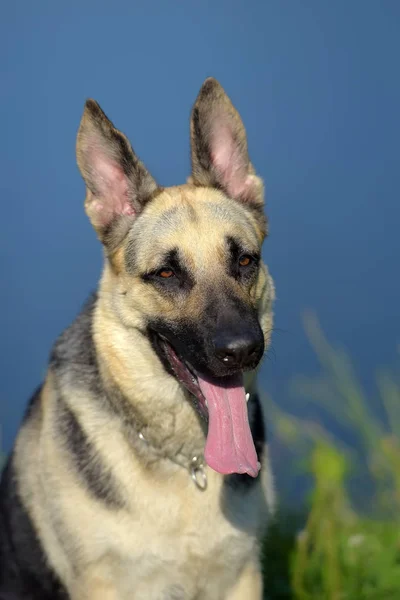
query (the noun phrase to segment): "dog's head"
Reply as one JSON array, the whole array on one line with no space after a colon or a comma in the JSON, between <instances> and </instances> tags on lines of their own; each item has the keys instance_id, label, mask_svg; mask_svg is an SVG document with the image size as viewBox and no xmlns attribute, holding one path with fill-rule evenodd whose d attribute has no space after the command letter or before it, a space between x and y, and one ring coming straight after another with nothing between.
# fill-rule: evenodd
<instances>
[{"instance_id":1,"label":"dog's head","mask_svg":"<svg viewBox=\"0 0 400 600\"><path fill-rule=\"evenodd\" d=\"M189 391L197 409L209 417L209 432L205 459L219 472L247 472L255 476L258 471L254 448L249 437L244 390L242 380L243 372L257 368L269 341L271 326L272 281L261 259L261 246L266 234L266 221L263 211L263 185L249 160L245 130L239 115L219 83L209 78L202 86L190 117L192 173L186 185L163 189L159 186L133 151L128 139L116 129L93 100L87 102L78 135L77 150L78 164L87 186L86 211L104 247L114 279L113 289L115 310L124 326L138 329L147 336L157 356L169 374L177 379Z\"/></svg>"}]
</instances>

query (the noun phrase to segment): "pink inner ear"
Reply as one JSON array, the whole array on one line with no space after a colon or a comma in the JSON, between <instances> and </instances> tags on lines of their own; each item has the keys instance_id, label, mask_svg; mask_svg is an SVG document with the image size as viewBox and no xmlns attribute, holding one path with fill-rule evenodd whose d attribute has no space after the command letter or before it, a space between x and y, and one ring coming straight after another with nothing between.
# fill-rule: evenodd
<instances>
[{"instance_id":1,"label":"pink inner ear","mask_svg":"<svg viewBox=\"0 0 400 600\"><path fill-rule=\"evenodd\" d=\"M119 215L133 215L134 211L129 196L129 186L128 179L122 168L96 148L93 148L91 152L91 177L94 183L97 192L95 198L92 202L92 209L96 215L96 220L100 226L106 226L114 218Z\"/></svg>"},{"instance_id":2,"label":"pink inner ear","mask_svg":"<svg viewBox=\"0 0 400 600\"><path fill-rule=\"evenodd\" d=\"M231 197L235 198L239 198L245 195L250 182L248 175L248 166L247 157L242 154L239 147L235 141L230 125L226 120L218 123L214 128L211 135L211 160L221 179L221 183Z\"/></svg>"}]
</instances>

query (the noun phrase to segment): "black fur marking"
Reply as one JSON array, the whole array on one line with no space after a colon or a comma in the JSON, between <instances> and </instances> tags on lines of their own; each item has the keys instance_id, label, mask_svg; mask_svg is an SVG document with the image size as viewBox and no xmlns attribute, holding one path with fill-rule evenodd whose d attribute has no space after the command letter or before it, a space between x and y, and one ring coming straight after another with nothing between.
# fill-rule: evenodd
<instances>
[{"instance_id":1,"label":"black fur marking","mask_svg":"<svg viewBox=\"0 0 400 600\"><path fill-rule=\"evenodd\" d=\"M179 292L188 292L194 287L194 279L184 265L179 255L178 249L174 248L166 254L163 258L159 268L148 273L144 273L142 276L143 281L153 283L162 293L175 294ZM169 269L173 271L173 276L169 278L162 278L160 275L160 271Z\"/></svg>"},{"instance_id":2,"label":"black fur marking","mask_svg":"<svg viewBox=\"0 0 400 600\"><path fill-rule=\"evenodd\" d=\"M96 303L97 295L93 294L86 303L82 311L71 325L61 334L53 348L50 359L50 368L60 380L67 386L87 388L94 394L101 408L115 412L103 387L101 381L92 331L93 316ZM75 466L87 487L94 497L103 502L111 508L121 508L123 504L110 469L102 464L100 457L85 433L75 415L64 402L60 399L59 410L59 429L66 447L69 451Z\"/></svg>"},{"instance_id":3,"label":"black fur marking","mask_svg":"<svg viewBox=\"0 0 400 600\"><path fill-rule=\"evenodd\" d=\"M50 360L50 367L56 376L56 381L60 380L67 386L81 387L90 390L95 396L100 410L105 410L111 415L117 415L127 428L128 436L132 430L136 434L138 426L134 408L117 388L105 389L99 370L95 345L92 332L93 316L97 300L97 294L92 294L84 306L82 311L71 325L63 332L54 345Z\"/></svg>"},{"instance_id":4,"label":"black fur marking","mask_svg":"<svg viewBox=\"0 0 400 600\"><path fill-rule=\"evenodd\" d=\"M227 242L229 250L228 269L229 274L236 279L240 280L244 283L251 283L251 282L256 274L260 258L259 252L248 249L241 245L239 241L232 237L228 236L227 238ZM239 261L242 255L247 255L251 260L250 264L245 267L241 267Z\"/></svg>"},{"instance_id":5,"label":"black fur marking","mask_svg":"<svg viewBox=\"0 0 400 600\"><path fill-rule=\"evenodd\" d=\"M170 322L165 319L154 319L148 322L148 335L152 341L154 333L166 338L180 358L188 363L197 371L212 376L214 373L209 369L213 361L213 350L211 340L205 333L210 333L210 329L206 330L206 323L195 323L182 320L178 322ZM160 354L159 349L153 342L153 347L166 368L167 372L171 374L169 369L166 365L165 361L161 358L163 353Z\"/></svg>"},{"instance_id":6,"label":"black fur marking","mask_svg":"<svg viewBox=\"0 0 400 600\"><path fill-rule=\"evenodd\" d=\"M109 508L114 509L122 508L124 504L117 489L111 470L103 464L100 456L87 436L73 411L66 404L60 397L58 405L57 425L63 444L72 460L76 470L87 488L94 498L106 504Z\"/></svg>"},{"instance_id":7,"label":"black fur marking","mask_svg":"<svg viewBox=\"0 0 400 600\"><path fill-rule=\"evenodd\" d=\"M64 587L48 564L30 518L18 494L16 477L13 468L11 456L4 470L0 485L0 600L68 600L69 597Z\"/></svg>"},{"instance_id":8,"label":"black fur marking","mask_svg":"<svg viewBox=\"0 0 400 600\"><path fill-rule=\"evenodd\" d=\"M53 347L50 357L50 369L60 378L70 385L73 384L77 387L82 386L83 388L88 387L96 395L102 395L102 391L101 382L92 332L93 315L97 299L97 294L92 294L75 320L59 337Z\"/></svg>"},{"instance_id":9,"label":"black fur marking","mask_svg":"<svg viewBox=\"0 0 400 600\"><path fill-rule=\"evenodd\" d=\"M266 442L266 434L261 403L258 394L251 394L248 403L249 422L252 435L258 459L258 461L262 464L264 452L264 446ZM232 474L225 477L225 483L235 489L245 488L246 489L251 488L258 480L259 476L254 478L247 474Z\"/></svg>"}]
</instances>

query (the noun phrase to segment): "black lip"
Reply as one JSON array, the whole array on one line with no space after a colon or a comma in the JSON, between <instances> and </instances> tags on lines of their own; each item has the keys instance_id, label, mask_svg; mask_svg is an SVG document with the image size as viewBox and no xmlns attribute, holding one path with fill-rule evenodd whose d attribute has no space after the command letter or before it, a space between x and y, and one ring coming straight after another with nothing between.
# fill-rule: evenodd
<instances>
[{"instance_id":1,"label":"black lip","mask_svg":"<svg viewBox=\"0 0 400 600\"><path fill-rule=\"evenodd\" d=\"M175 373L168 359L163 342L163 337L154 330L149 328L148 332L150 341L154 350L168 374L176 378Z\"/></svg>"},{"instance_id":2,"label":"black lip","mask_svg":"<svg viewBox=\"0 0 400 600\"><path fill-rule=\"evenodd\" d=\"M194 405L196 409L202 417L208 420L208 413L206 401L199 387L195 370L186 360L182 358L168 339L163 335L154 330L149 330L151 343L157 355L167 372L177 380L190 393ZM178 360L182 370L179 374L177 366L173 366L171 358L172 352Z\"/></svg>"}]
</instances>

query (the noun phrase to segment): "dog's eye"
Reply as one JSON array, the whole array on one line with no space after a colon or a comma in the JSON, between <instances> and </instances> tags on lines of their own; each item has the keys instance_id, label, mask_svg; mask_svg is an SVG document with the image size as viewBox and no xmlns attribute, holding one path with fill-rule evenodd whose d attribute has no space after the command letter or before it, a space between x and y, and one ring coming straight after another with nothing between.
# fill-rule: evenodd
<instances>
[{"instance_id":1,"label":"dog's eye","mask_svg":"<svg viewBox=\"0 0 400 600\"><path fill-rule=\"evenodd\" d=\"M247 255L241 255L239 259L239 265L242 267L246 267L252 264L253 263L253 259L251 256Z\"/></svg>"},{"instance_id":2,"label":"dog's eye","mask_svg":"<svg viewBox=\"0 0 400 600\"><path fill-rule=\"evenodd\" d=\"M168 279L174 276L175 275L172 269L166 268L162 268L155 274L159 277L164 279Z\"/></svg>"}]
</instances>

